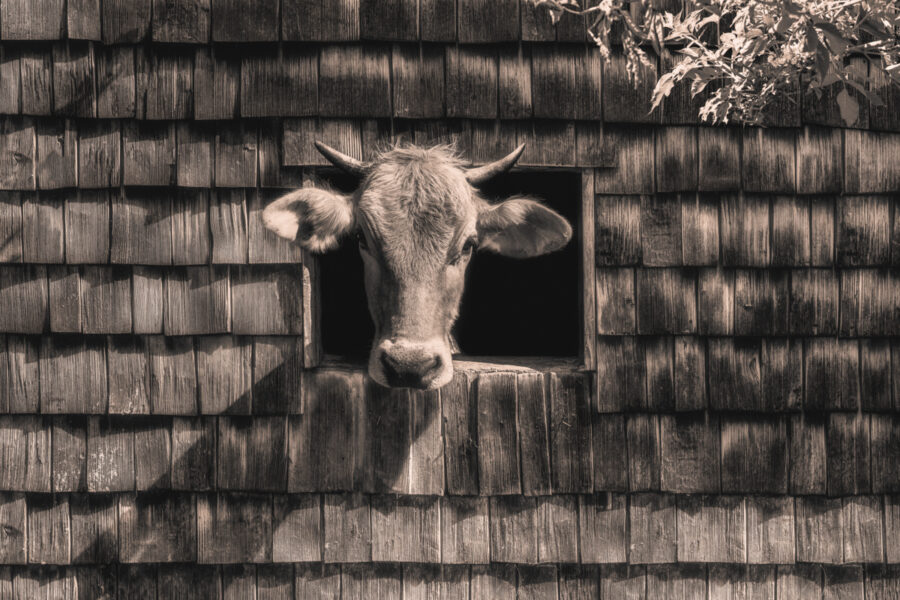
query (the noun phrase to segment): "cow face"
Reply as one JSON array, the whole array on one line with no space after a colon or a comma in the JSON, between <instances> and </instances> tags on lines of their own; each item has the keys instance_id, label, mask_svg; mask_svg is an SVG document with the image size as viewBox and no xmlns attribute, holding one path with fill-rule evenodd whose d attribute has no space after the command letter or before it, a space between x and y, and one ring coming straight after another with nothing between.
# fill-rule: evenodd
<instances>
[{"instance_id":1,"label":"cow face","mask_svg":"<svg viewBox=\"0 0 900 600\"><path fill-rule=\"evenodd\" d=\"M475 249L521 258L536 256L562 248L571 238L572 228L563 217L531 198L513 197L492 205L477 194L477 186L513 166L524 146L498 162L468 170L447 147L420 148L414 146L391 149L367 166L317 142L318 149L336 165L360 178L360 185L353 194L344 194L322 187L306 187L279 198L263 211L263 221L270 230L316 253L335 248L343 237L356 234L365 269L365 283L369 310L375 326L375 337L369 358L368 373L380 385L434 390L448 383L453 376L451 328L457 316L468 263Z\"/></svg>"}]
</instances>

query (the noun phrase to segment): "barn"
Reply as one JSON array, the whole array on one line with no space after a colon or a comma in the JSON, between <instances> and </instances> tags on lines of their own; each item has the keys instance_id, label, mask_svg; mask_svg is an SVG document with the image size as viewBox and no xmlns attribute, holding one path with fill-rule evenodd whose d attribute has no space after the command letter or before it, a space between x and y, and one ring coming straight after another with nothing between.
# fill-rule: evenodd
<instances>
[{"instance_id":1,"label":"barn","mask_svg":"<svg viewBox=\"0 0 900 600\"><path fill-rule=\"evenodd\" d=\"M632 86L621 54L602 57L575 16L554 24L520 0L0 0L0 599L544 599L743 599L886 600L900 597L900 138L900 93L890 92L883 107L864 103L856 125L844 127L833 94L778 106L764 128L700 126L696 101L682 88L650 112L651 78ZM312 144L317 139L364 161L391 142L454 143L466 161L479 165L528 144L505 189L552 179L576 232L565 262L535 274L526 260L519 290L555 303L514 323L526 352L496 344L495 316L469 322L475 354L460 356L452 383L435 392L388 389L374 384L353 352L363 304L334 305L357 280L334 283L350 258L315 256L271 235L261 223L262 208L286 191L335 174ZM472 295L496 277L470 280ZM567 342L549 351L561 329Z\"/></svg>"}]
</instances>

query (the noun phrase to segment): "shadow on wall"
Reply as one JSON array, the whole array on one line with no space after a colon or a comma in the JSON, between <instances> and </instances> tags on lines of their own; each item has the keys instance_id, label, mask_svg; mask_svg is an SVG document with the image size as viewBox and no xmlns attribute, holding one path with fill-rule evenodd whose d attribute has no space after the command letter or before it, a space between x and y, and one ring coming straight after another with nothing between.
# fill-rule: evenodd
<instances>
[{"instance_id":1,"label":"shadow on wall","mask_svg":"<svg viewBox=\"0 0 900 600\"><path fill-rule=\"evenodd\" d=\"M237 389L219 414L196 417L141 416L101 417L100 431L134 433L134 465L140 491L137 495L73 495L81 505L72 511L109 512L114 522L117 511L134 510L136 524L129 532L96 529L91 536L78 536L79 548L72 547L72 563L137 562L204 562L203 547L216 549L216 531L227 536L243 532L237 563L249 556L268 561L272 559L272 540L291 518L294 504L308 502L318 507L318 497L304 493L383 493L441 495L444 489L444 472L440 393L381 388L359 371L332 368L303 371L288 357L241 394ZM176 534L194 524L196 519L200 538L182 543L169 539L161 543L160 536ZM270 527L271 535L253 535ZM197 493L197 503L190 501L190 493ZM274 508L269 493L277 494ZM157 468L168 461L170 469ZM88 417L72 417L77 423Z\"/></svg>"}]
</instances>

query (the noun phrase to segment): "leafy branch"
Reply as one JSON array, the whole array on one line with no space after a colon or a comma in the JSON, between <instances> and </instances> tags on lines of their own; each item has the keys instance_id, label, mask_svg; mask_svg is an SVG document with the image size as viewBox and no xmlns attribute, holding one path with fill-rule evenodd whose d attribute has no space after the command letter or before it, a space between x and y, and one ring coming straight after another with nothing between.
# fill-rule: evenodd
<instances>
[{"instance_id":1,"label":"leafy branch","mask_svg":"<svg viewBox=\"0 0 900 600\"><path fill-rule=\"evenodd\" d=\"M688 81L692 96L707 93L699 114L704 121L715 123L738 121L750 124L762 124L766 109L779 97L799 103L799 94L812 94L821 99L824 89L840 86L836 98L842 118L848 126L858 121L860 96L876 106L883 105L877 89L880 81L900 88L900 4L893 0L684 0L684 6L676 12L665 8L672 0L529 0L537 10L547 10L554 23L565 13L587 17L588 32L606 58L615 43L621 44L629 76L635 82L645 66L653 66L656 60L650 50L661 56L665 48L675 49L684 58L657 79L652 100L654 110L679 82ZM865 57L868 67L859 68L859 57Z\"/></svg>"}]
</instances>

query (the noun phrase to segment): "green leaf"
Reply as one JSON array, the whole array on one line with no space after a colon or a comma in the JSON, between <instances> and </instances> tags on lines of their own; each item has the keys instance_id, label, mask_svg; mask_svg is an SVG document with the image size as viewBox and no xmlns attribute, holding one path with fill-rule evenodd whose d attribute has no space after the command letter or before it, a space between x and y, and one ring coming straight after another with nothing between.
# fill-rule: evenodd
<instances>
[{"instance_id":1,"label":"green leaf","mask_svg":"<svg viewBox=\"0 0 900 600\"><path fill-rule=\"evenodd\" d=\"M851 126L855 124L859 115L859 106L857 101L848 93L846 89L843 89L837 96L837 101L840 111L841 116L847 126Z\"/></svg>"}]
</instances>

